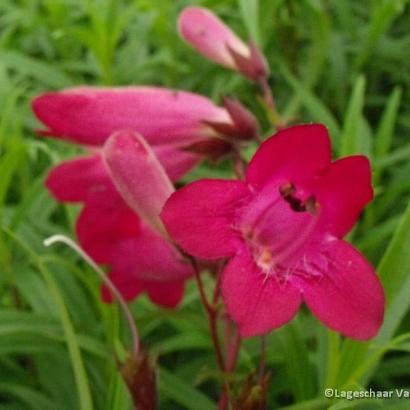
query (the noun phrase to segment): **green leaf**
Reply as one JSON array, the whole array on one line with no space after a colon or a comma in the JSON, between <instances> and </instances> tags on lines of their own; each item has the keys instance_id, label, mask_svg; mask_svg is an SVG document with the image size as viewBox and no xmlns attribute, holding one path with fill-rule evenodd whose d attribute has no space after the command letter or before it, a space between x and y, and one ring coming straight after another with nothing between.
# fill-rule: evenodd
<instances>
[{"instance_id":1,"label":"green leaf","mask_svg":"<svg viewBox=\"0 0 410 410\"><path fill-rule=\"evenodd\" d=\"M356 60L354 65L356 70L359 70L368 60L378 43L384 32L386 32L396 17L402 13L408 0L378 0L374 2L374 7L370 23L367 27L367 35L365 40L362 44L361 50L357 55Z\"/></svg>"},{"instance_id":2,"label":"green leaf","mask_svg":"<svg viewBox=\"0 0 410 410\"><path fill-rule=\"evenodd\" d=\"M315 390L314 377L311 364L309 360L309 353L296 322L285 326L279 333L281 341L282 352L286 365L286 373L289 385L297 402L306 400L314 397Z\"/></svg>"},{"instance_id":3,"label":"green leaf","mask_svg":"<svg viewBox=\"0 0 410 410\"><path fill-rule=\"evenodd\" d=\"M393 135L395 125L400 103L402 92L401 88L396 87L391 94L387 102L377 129L374 146L374 155L376 159L380 158L389 152L391 146Z\"/></svg>"},{"instance_id":4,"label":"green leaf","mask_svg":"<svg viewBox=\"0 0 410 410\"><path fill-rule=\"evenodd\" d=\"M392 166L402 161L409 160L410 158L410 144L407 144L402 146L396 150L387 155L380 157L380 159L375 161L375 164L378 169Z\"/></svg>"},{"instance_id":5,"label":"green leaf","mask_svg":"<svg viewBox=\"0 0 410 410\"><path fill-rule=\"evenodd\" d=\"M410 202L379 265L378 270L385 292L387 302L384 323L380 331L376 341L380 343L386 343L393 335L410 306L410 206Z\"/></svg>"},{"instance_id":6,"label":"green leaf","mask_svg":"<svg viewBox=\"0 0 410 410\"><path fill-rule=\"evenodd\" d=\"M259 45L261 44L260 40L261 40L259 28L259 0L238 0L239 6L241 11L242 17L248 31L250 38L254 41Z\"/></svg>"},{"instance_id":7,"label":"green leaf","mask_svg":"<svg viewBox=\"0 0 410 410\"><path fill-rule=\"evenodd\" d=\"M60 71L56 65L51 66L42 61L14 51L0 51L0 59L7 67L17 71L21 74L35 79L43 83L46 87L55 88L62 88L67 87L72 84L71 80L61 71Z\"/></svg>"},{"instance_id":8,"label":"green leaf","mask_svg":"<svg viewBox=\"0 0 410 410\"><path fill-rule=\"evenodd\" d=\"M346 113L343 126L343 130L341 138L341 142L340 155L341 157L349 155L363 153L363 147L367 145L363 138L367 137L362 132L362 112L364 104L365 80L364 76L359 76L355 82Z\"/></svg>"},{"instance_id":9,"label":"green leaf","mask_svg":"<svg viewBox=\"0 0 410 410\"><path fill-rule=\"evenodd\" d=\"M339 140L340 130L339 124L334 116L326 106L314 93L295 77L291 73L284 64L280 64L280 69L281 73L286 81L290 86L295 94L301 99L303 105L312 117L314 121L320 122L328 127L334 144L337 145ZM287 116L292 113L285 113L285 116Z\"/></svg>"},{"instance_id":10,"label":"green leaf","mask_svg":"<svg viewBox=\"0 0 410 410\"><path fill-rule=\"evenodd\" d=\"M42 410L55 410L56 406L48 397L32 388L17 384L12 383L0 382L0 393L1 393L13 396L19 399L19 400L26 405L25 409Z\"/></svg>"},{"instance_id":11,"label":"green leaf","mask_svg":"<svg viewBox=\"0 0 410 410\"><path fill-rule=\"evenodd\" d=\"M131 409L133 408L129 392L127 388L123 379L114 367L110 373L110 378L109 380L107 405L106 404L105 410L120 410Z\"/></svg>"},{"instance_id":12,"label":"green leaf","mask_svg":"<svg viewBox=\"0 0 410 410\"><path fill-rule=\"evenodd\" d=\"M174 400L188 410L211 410L215 409L216 404L201 392L182 380L174 374L163 368L160 369L159 388L161 393L166 396Z\"/></svg>"},{"instance_id":13,"label":"green leaf","mask_svg":"<svg viewBox=\"0 0 410 410\"><path fill-rule=\"evenodd\" d=\"M287 406L283 407L280 407L279 410L328 410L329 406L329 399L317 398L319 399L315 399L306 401L292 405Z\"/></svg>"},{"instance_id":14,"label":"green leaf","mask_svg":"<svg viewBox=\"0 0 410 410\"><path fill-rule=\"evenodd\" d=\"M196 332L187 332L182 334L181 334L164 339L157 343L152 345L151 349L155 351L157 350L161 355L167 354L179 351L184 351L192 349L198 349L205 350L211 348L209 338L203 334Z\"/></svg>"},{"instance_id":15,"label":"green leaf","mask_svg":"<svg viewBox=\"0 0 410 410\"><path fill-rule=\"evenodd\" d=\"M30 249L21 239L7 229L2 228L18 246L26 252L43 277L48 287L50 293L56 305L64 332L69 353L72 364L78 392L79 405L81 410L92 410L93 408L89 382L78 342L73 325L68 312L65 302L56 282L51 273L42 262L35 252Z\"/></svg>"}]
</instances>

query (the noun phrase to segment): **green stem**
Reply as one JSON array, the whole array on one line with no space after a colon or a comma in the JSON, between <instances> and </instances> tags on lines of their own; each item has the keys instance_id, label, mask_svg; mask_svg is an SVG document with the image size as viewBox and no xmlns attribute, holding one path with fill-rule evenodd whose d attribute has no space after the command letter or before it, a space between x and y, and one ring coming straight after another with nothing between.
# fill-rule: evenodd
<instances>
[{"instance_id":1,"label":"green stem","mask_svg":"<svg viewBox=\"0 0 410 410\"><path fill-rule=\"evenodd\" d=\"M327 331L328 337L327 365L325 383L325 387L333 388L336 387L337 378L339 370L340 362L340 356L339 352L340 344L340 339L339 335L329 330Z\"/></svg>"}]
</instances>

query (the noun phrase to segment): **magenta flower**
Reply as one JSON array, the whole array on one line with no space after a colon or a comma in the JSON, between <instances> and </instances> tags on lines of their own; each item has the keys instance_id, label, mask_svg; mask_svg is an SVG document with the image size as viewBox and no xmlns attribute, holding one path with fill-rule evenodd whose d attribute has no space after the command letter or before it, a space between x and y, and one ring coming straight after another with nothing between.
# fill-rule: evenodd
<instances>
[{"instance_id":1,"label":"magenta flower","mask_svg":"<svg viewBox=\"0 0 410 410\"><path fill-rule=\"evenodd\" d=\"M166 237L165 230L158 216L164 202L173 190L172 185L165 173L173 180L177 180L198 163L203 154L215 154L221 146L215 147L215 142L226 142L220 136L225 132L237 135L243 139L249 133L254 134L252 119L244 110L230 103L227 109L220 108L204 97L190 93L151 87L96 88L90 87L81 87L40 95L33 102L33 110L48 129L39 133L78 143L91 151L90 155L63 162L51 171L46 181L46 185L56 199L63 202L76 202L85 203L77 223L77 235L82 246L96 262L110 265L112 279L127 299L131 299L146 290L153 302L166 306L174 306L181 298L185 279L193 272ZM141 148L122 152L120 161L113 153L115 145L108 143L106 163L102 159L102 146L112 134L116 135L112 141L132 139L135 147ZM134 178L133 192L129 191L123 186L122 177L127 182L127 176L121 173L122 165L125 171L134 169ZM125 129L133 130L144 134L145 139L150 143L155 155L141 137L131 137L128 131L115 132ZM118 182L115 187L109 174L109 169L117 176ZM105 289L104 300L110 300L110 294ZM123 194L126 201L120 196L117 189ZM139 188L138 200L135 193Z\"/></svg>"},{"instance_id":2,"label":"magenta flower","mask_svg":"<svg viewBox=\"0 0 410 410\"><path fill-rule=\"evenodd\" d=\"M214 62L223 66L240 72L247 77L256 81L267 76L269 70L265 58L255 44L251 43L247 45L233 33L231 29L224 24L219 18L208 9L200 7L191 6L184 9L179 17L178 24L180 34L182 38L196 50Z\"/></svg>"},{"instance_id":3,"label":"magenta flower","mask_svg":"<svg viewBox=\"0 0 410 410\"><path fill-rule=\"evenodd\" d=\"M182 298L185 280L191 276L192 270L176 249L162 234L164 229L158 215L166 199L173 191L173 186L150 148L143 138L133 133L122 131L114 134L107 142L103 152L105 160L99 154L67 161L51 170L45 184L57 200L64 202L80 202L85 204L76 223L77 235L82 247L97 263L110 265L110 278L127 300L131 300L143 292L147 292L152 302L167 307L175 307ZM111 171L121 177L125 178L129 177L135 182L133 191L129 193L120 189L125 195L126 200L137 210L138 214L129 207L117 190L110 177ZM112 300L111 293L103 286L103 299L108 302Z\"/></svg>"},{"instance_id":4,"label":"magenta flower","mask_svg":"<svg viewBox=\"0 0 410 410\"><path fill-rule=\"evenodd\" d=\"M140 133L153 148L157 156L172 180L177 180L199 162L201 156L187 149L194 144L207 140L217 133L206 123L211 123L233 125L231 118L226 110L217 106L207 98L195 94L156 87L129 87L115 88L77 87L58 92L46 93L33 100L33 109L36 115L48 128L40 133L47 136L52 136L87 146L101 146L111 134L118 130L129 129Z\"/></svg>"},{"instance_id":5,"label":"magenta flower","mask_svg":"<svg viewBox=\"0 0 410 410\"><path fill-rule=\"evenodd\" d=\"M369 339L377 333L383 319L384 299L382 287L372 267L359 252L341 238L351 230L364 206L372 199L371 174L368 160L363 156L351 156L332 162L329 137L325 127L318 125L301 125L282 130L262 144L248 166L245 181L204 179L190 184L173 194L167 202L162 213L162 219L170 235L188 252L200 258L229 258L222 277L222 292L227 310L245 337L263 334L286 323L294 317L303 301L326 326L350 337L361 340Z\"/></svg>"}]
</instances>

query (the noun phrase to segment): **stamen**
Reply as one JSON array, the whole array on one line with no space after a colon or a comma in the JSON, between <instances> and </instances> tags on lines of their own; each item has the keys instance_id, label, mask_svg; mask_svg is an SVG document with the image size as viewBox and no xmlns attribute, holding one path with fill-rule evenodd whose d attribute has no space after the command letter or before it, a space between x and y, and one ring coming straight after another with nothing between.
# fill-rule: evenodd
<instances>
[{"instance_id":1,"label":"stamen","mask_svg":"<svg viewBox=\"0 0 410 410\"><path fill-rule=\"evenodd\" d=\"M279 191L282 197L285 198L286 198L293 195L296 191L296 188L293 183L286 183L279 187Z\"/></svg>"},{"instance_id":2,"label":"stamen","mask_svg":"<svg viewBox=\"0 0 410 410\"><path fill-rule=\"evenodd\" d=\"M260 259L262 263L267 264L271 264L273 260L272 254L271 253L268 249L264 249L261 255L261 257Z\"/></svg>"},{"instance_id":3,"label":"stamen","mask_svg":"<svg viewBox=\"0 0 410 410\"><path fill-rule=\"evenodd\" d=\"M260 268L268 275L270 274L272 269L274 266L274 261L273 256L270 250L266 248L264 248L261 253L257 256L257 263Z\"/></svg>"},{"instance_id":4,"label":"stamen","mask_svg":"<svg viewBox=\"0 0 410 410\"><path fill-rule=\"evenodd\" d=\"M320 205L317 201L315 197L312 194L305 202L305 209L313 215L318 215L320 207Z\"/></svg>"},{"instance_id":5,"label":"stamen","mask_svg":"<svg viewBox=\"0 0 410 410\"><path fill-rule=\"evenodd\" d=\"M295 195L297 191L295 185L292 183L288 183L279 187L280 194L285 201L288 202L292 210L296 212L303 212L307 211L315 215L318 213L319 205L316 199L313 195L310 196L304 201L297 197Z\"/></svg>"}]
</instances>

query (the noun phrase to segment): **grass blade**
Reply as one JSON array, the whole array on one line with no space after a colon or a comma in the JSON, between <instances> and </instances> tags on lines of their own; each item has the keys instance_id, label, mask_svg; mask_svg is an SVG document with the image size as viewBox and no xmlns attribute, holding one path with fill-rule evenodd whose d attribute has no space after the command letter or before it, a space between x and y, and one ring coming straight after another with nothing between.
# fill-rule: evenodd
<instances>
[{"instance_id":1,"label":"grass blade","mask_svg":"<svg viewBox=\"0 0 410 410\"><path fill-rule=\"evenodd\" d=\"M384 287L387 301L387 308L384 323L376 341L380 343L386 343L393 335L410 306L410 255L409 251L410 247L410 204L409 204L395 233L379 265L378 271Z\"/></svg>"},{"instance_id":2,"label":"grass blade","mask_svg":"<svg viewBox=\"0 0 410 410\"><path fill-rule=\"evenodd\" d=\"M377 130L374 147L374 155L376 159L381 157L385 155L390 151L393 135L394 128L399 108L402 92L401 88L396 87L391 94L388 100Z\"/></svg>"},{"instance_id":3,"label":"grass blade","mask_svg":"<svg viewBox=\"0 0 410 410\"><path fill-rule=\"evenodd\" d=\"M189 410L211 410L215 409L215 403L202 393L191 386L170 372L163 368L160 369L160 383L159 388L163 395L171 398Z\"/></svg>"},{"instance_id":4,"label":"grass blade","mask_svg":"<svg viewBox=\"0 0 410 410\"><path fill-rule=\"evenodd\" d=\"M362 153L362 147L368 144L362 140L365 134L361 132L362 112L364 104L365 80L364 76L359 76L354 85L344 121L341 143L340 155L341 157L354 154Z\"/></svg>"},{"instance_id":5,"label":"grass blade","mask_svg":"<svg viewBox=\"0 0 410 410\"><path fill-rule=\"evenodd\" d=\"M79 407L82 410L93 410L93 404L90 390L90 386L82 356L76 334L66 306L57 284L53 276L48 270L39 257L18 237L7 229L3 229L21 249L25 251L36 266L43 277L49 289L51 295L56 305L64 332L67 345L74 373L78 393Z\"/></svg>"}]
</instances>

